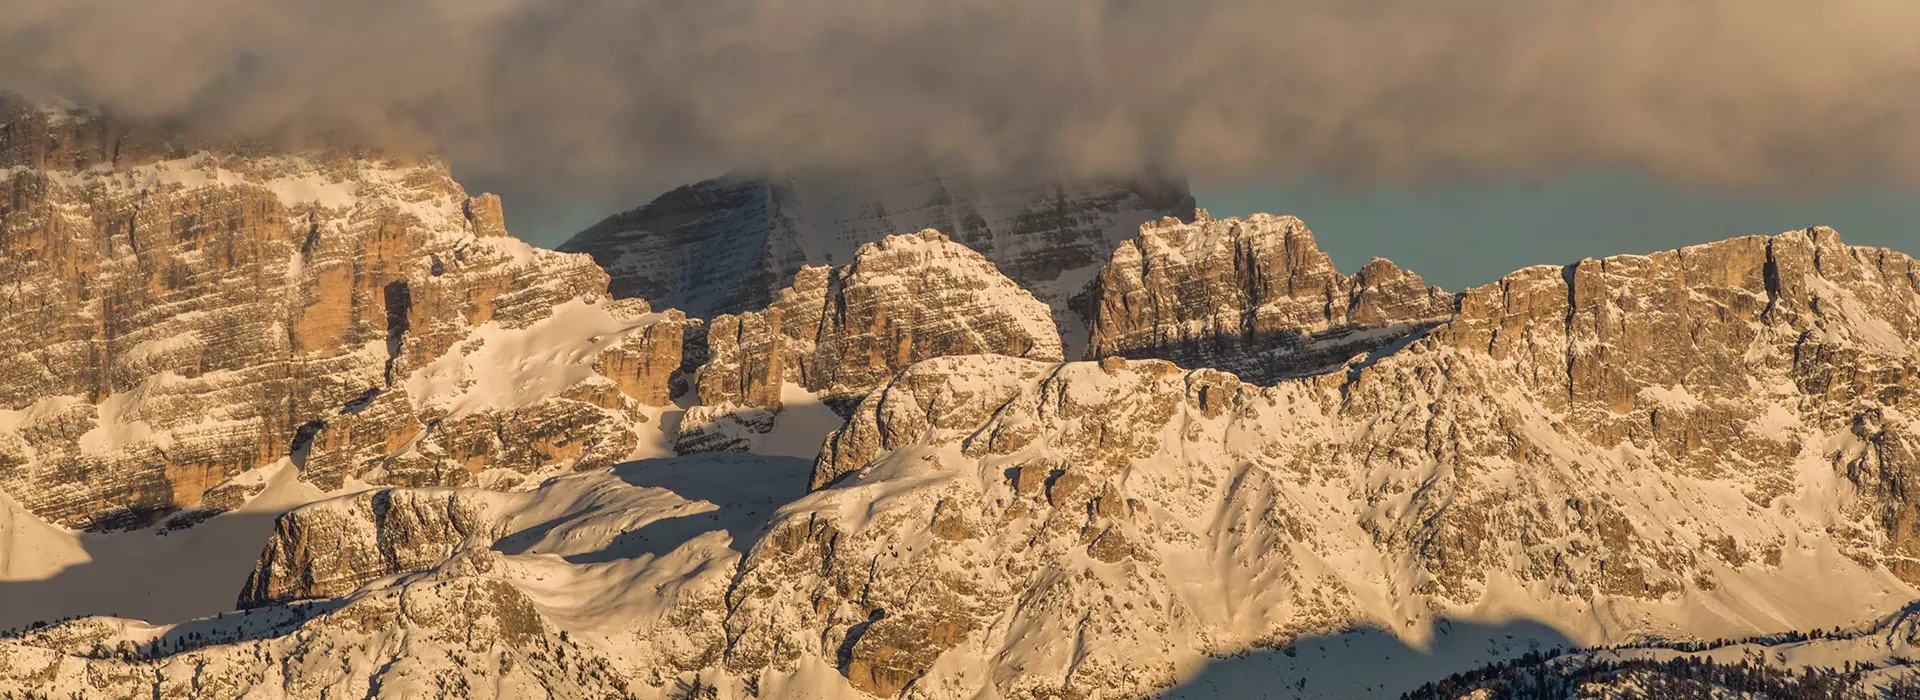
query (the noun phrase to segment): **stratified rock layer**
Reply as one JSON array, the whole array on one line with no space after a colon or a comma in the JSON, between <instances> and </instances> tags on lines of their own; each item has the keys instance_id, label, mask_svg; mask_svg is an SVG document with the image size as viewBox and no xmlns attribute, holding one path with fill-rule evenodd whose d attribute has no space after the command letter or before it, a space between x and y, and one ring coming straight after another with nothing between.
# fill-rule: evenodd
<instances>
[{"instance_id":1,"label":"stratified rock layer","mask_svg":"<svg viewBox=\"0 0 1920 700\"><path fill-rule=\"evenodd\" d=\"M41 107L0 97L0 487L41 518L73 527L139 525L179 508L228 507L220 484L242 471L292 456L310 481L335 489L348 477L416 484L466 483L489 468L517 474L570 463L610 463L634 451L646 406L665 403L666 379L679 363L678 313L652 313L643 302L606 299L607 278L588 258L537 251L505 235L498 197L468 197L438 160L334 149L285 152L258 146L210 150L78 109ZM549 367L560 378L533 391L494 391L481 380L527 367L455 367L474 352L498 361L527 359L530 333L578 352Z\"/></svg>"},{"instance_id":2,"label":"stratified rock layer","mask_svg":"<svg viewBox=\"0 0 1920 700\"><path fill-rule=\"evenodd\" d=\"M245 608L310 599L342 597L363 585L385 576L434 568L465 548L489 546L502 535L483 492L447 490L394 490L388 489L323 502L289 512L277 519L275 532L240 595L239 604Z\"/></svg>"},{"instance_id":3,"label":"stratified rock layer","mask_svg":"<svg viewBox=\"0 0 1920 700\"><path fill-rule=\"evenodd\" d=\"M1162 358L1191 368L1210 367L1231 371L1250 381L1262 382L1336 369L1355 356L1380 350L1434 327L1454 313L1455 298L1384 259L1374 259L1351 277L1337 273L1329 256L1317 249L1312 233L1296 218L1264 215L1215 221L1202 212L1191 224L1170 219L1141 227L1140 235L1120 246L1083 299L1092 333L1085 357Z\"/></svg>"},{"instance_id":4,"label":"stratified rock layer","mask_svg":"<svg viewBox=\"0 0 1920 700\"><path fill-rule=\"evenodd\" d=\"M696 375L701 405L691 408L681 426L682 450L738 447L733 431L716 428L755 424L742 414L760 417L780 408L783 383L794 383L832 403L849 405L915 361L950 355L993 354L1053 361L1062 359L1061 343L1048 306L1001 274L982 255L930 230L863 245L849 267L805 267L771 307L761 311L714 318L706 335L709 358Z\"/></svg>"},{"instance_id":5,"label":"stratified rock layer","mask_svg":"<svg viewBox=\"0 0 1920 700\"><path fill-rule=\"evenodd\" d=\"M681 309L698 318L760 309L776 301L778 290L792 283L805 265L849 265L860 246L893 235L935 228L986 256L1003 272L1058 309L1083 286L1119 242L1132 235L1139 224L1166 216L1191 218L1195 203L1182 180L1129 183L1058 182L1028 177L977 178L912 168L896 173L811 172L762 178L731 176L679 188L638 209L611 217L561 245L561 251L590 253L612 276L614 294Z\"/></svg>"}]
</instances>

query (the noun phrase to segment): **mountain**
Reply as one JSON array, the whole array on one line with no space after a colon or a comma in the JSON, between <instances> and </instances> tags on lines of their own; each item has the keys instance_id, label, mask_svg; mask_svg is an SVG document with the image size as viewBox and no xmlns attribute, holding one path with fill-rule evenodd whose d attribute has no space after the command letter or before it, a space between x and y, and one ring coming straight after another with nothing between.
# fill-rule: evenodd
<instances>
[{"instance_id":1,"label":"mountain","mask_svg":"<svg viewBox=\"0 0 1920 700\"><path fill-rule=\"evenodd\" d=\"M1444 320L1326 372L1262 383L1157 359L1060 363L991 353L935 357L911 364L867 393L811 460L750 453L657 458L557 477L523 492L397 487L338 496L281 515L241 596L252 612L166 627L87 617L0 641L0 689L88 689L127 694L206 688L205 695L337 693L685 697L1235 697L1283 692L1300 697L1394 697L1441 677L1544 648L1732 637L1849 625L1896 611L1920 596L1913 532L1920 264L1896 251L1846 246L1831 229L1816 229L1526 270L1456 296ZM1195 265L1156 284L1197 286Z\"/></svg>"},{"instance_id":2,"label":"mountain","mask_svg":"<svg viewBox=\"0 0 1920 700\"><path fill-rule=\"evenodd\" d=\"M806 488L807 461L713 453L683 458L659 458L557 477L536 489L506 492L467 488L385 488L320 501L280 516L240 599L245 610L168 625L92 616L0 638L0 692L208 698L269 697L384 697L579 698L683 696L699 679L674 669L711 663L723 647L720 606L752 537L781 504ZM771 682L762 697L787 697Z\"/></svg>"},{"instance_id":3,"label":"mountain","mask_svg":"<svg viewBox=\"0 0 1920 700\"><path fill-rule=\"evenodd\" d=\"M1112 357L1168 359L1186 367L1222 368L1255 383L1336 370L1354 356L1379 351L1423 333L1453 315L1458 298L1378 257L1351 276L1340 275L1300 219L1259 215L1215 221L1202 209L1190 223L1171 218L1141 226L1140 235L1120 245L1087 292L1086 313L1091 331L1085 359Z\"/></svg>"},{"instance_id":4,"label":"mountain","mask_svg":"<svg viewBox=\"0 0 1920 700\"><path fill-rule=\"evenodd\" d=\"M1078 322L1065 308L1122 241L1134 235L1140 224L1168 216L1190 219L1196 207L1183 179L1153 179L1130 183L1072 182L1029 176L976 177L923 168L899 168L858 173L809 171L762 177L733 175L678 188L637 209L610 217L560 245L560 251L588 253L612 275L615 296L644 298L700 318L751 311L770 305L803 267L849 265L860 245L931 228L986 256L1000 271L1061 312L1062 321Z\"/></svg>"},{"instance_id":5,"label":"mountain","mask_svg":"<svg viewBox=\"0 0 1920 700\"><path fill-rule=\"evenodd\" d=\"M468 196L438 159L319 145L204 142L79 108L0 98L0 109L0 545L0 695L238 697L1056 698L1395 697L1456 673L1450 692L1497 694L1517 659L1525 681L1628 697L1633 692L1747 692L1756 672L1843 662L1870 685L1912 646L1904 611L1919 597L1920 263L1901 252L1850 246L1824 227L1518 271L1483 287L1449 294L1382 260L1341 275L1298 219L1161 220L1131 231L1081 227L1133 209L1062 195L1054 229L972 228L956 194L934 208L980 238L909 227L858 202L922 201L914 187L824 200L806 183L761 191L780 221L861 222L823 227L683 228L760 250L726 291L766 282L766 303L698 321L629 297L585 255L534 250L504 234L497 198ZM1719 655L1768 654L1778 662L1738 677L1671 659L1722 638L1749 638ZM724 258L671 245L623 252L628 263ZM1057 330L1068 301L1090 319L1084 353ZM1850 633L1750 638L1862 624Z\"/></svg>"},{"instance_id":6,"label":"mountain","mask_svg":"<svg viewBox=\"0 0 1920 700\"><path fill-rule=\"evenodd\" d=\"M812 483L835 485L789 507L744 566L733 658L790 670L841 639L859 666L843 665L854 685L886 695L908 683L932 695L955 695L987 678L1002 696L1078 687L1084 694L1149 691L1191 665L1197 652L1225 653L1369 625L1421 642L1441 620L1523 616L1589 642L1652 634L1677 637L1822 626L1913 598L1908 474L1912 472L1920 266L1899 252L1844 246L1831 230L1817 229L1519 272L1462 296L1457 315L1396 351L1333 373L1257 387L1222 372L1116 359L1059 366L995 358L946 358L916 365L868 400L822 452Z\"/></svg>"},{"instance_id":7,"label":"mountain","mask_svg":"<svg viewBox=\"0 0 1920 700\"><path fill-rule=\"evenodd\" d=\"M284 459L297 463L301 479L331 491L355 483L508 485L547 470L603 466L635 457L661 441L656 421L680 362L682 315L607 295L608 278L587 257L536 250L505 234L498 197L467 195L440 160L329 147L202 143L77 107L37 105L9 95L0 102L0 357L0 487L36 516L57 525L94 530L140 528L173 514L182 525L244 504L262 485L244 475Z\"/></svg>"},{"instance_id":8,"label":"mountain","mask_svg":"<svg viewBox=\"0 0 1920 700\"><path fill-rule=\"evenodd\" d=\"M1004 276L979 253L955 243L935 230L890 237L859 247L852 264L841 268L806 267L797 275L795 285L781 291L777 302L763 310L714 318L706 335L707 361L696 371L699 405L689 408L680 425L680 452L750 448L755 434L768 431L782 405L784 386L793 385L817 395L816 399L847 408L915 362L941 356L995 354L1060 362L1064 353L1048 306Z\"/></svg>"}]
</instances>

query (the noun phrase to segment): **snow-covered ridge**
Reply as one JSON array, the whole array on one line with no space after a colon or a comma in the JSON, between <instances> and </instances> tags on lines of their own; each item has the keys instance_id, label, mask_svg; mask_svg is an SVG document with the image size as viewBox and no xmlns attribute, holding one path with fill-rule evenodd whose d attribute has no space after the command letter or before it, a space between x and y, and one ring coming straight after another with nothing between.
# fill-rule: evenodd
<instances>
[{"instance_id":1,"label":"snow-covered ridge","mask_svg":"<svg viewBox=\"0 0 1920 700\"><path fill-rule=\"evenodd\" d=\"M381 489L325 499L283 515L244 595L251 610L160 626L102 617L84 619L0 642L0 693L31 689L121 693L137 690L200 697L313 697L341 693L395 698L460 686L476 697L548 697L662 696L684 678L670 669L709 664L716 654L722 602L738 561L760 526L790 494L804 489L806 461L730 455L652 460L553 479L536 490L507 493L467 489Z\"/></svg>"}]
</instances>

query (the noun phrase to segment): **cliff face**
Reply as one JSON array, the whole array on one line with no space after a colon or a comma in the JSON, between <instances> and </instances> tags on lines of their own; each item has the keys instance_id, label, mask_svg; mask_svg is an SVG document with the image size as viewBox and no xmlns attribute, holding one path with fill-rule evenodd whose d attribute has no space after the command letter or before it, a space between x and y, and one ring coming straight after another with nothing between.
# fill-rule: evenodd
<instances>
[{"instance_id":1,"label":"cliff face","mask_svg":"<svg viewBox=\"0 0 1920 700\"><path fill-rule=\"evenodd\" d=\"M307 479L332 489L348 477L403 483L464 483L494 467L509 475L571 462L606 462L632 453L648 405L664 403L666 373L679 364L678 314L605 298L607 279L587 258L537 251L505 235L497 197L468 197L438 160L329 149L284 152L264 147L196 144L79 109L46 108L11 98L0 100L0 367L0 486L40 517L74 527L140 525L179 508L227 508L246 497L221 485L240 472L290 456L302 465ZM508 359L493 343L512 345L532 333L586 353L568 358L567 380L534 392L476 400L473 385L422 380L460 374L461 359L478 353Z\"/></svg>"},{"instance_id":2,"label":"cliff face","mask_svg":"<svg viewBox=\"0 0 1920 700\"><path fill-rule=\"evenodd\" d=\"M1383 259L1374 259L1350 277L1337 273L1328 255L1318 250L1311 232L1297 218L1256 215L1247 219L1214 220L1202 213L1191 224L1169 219L1142 227L1139 236L1121 245L1081 301L1092 331L1085 357L1165 358L1186 367L1211 367L1231 371L1250 381L1264 382L1336 369L1356 355L1378 351L1425 331L1454 314L1455 298Z\"/></svg>"},{"instance_id":3,"label":"cliff face","mask_svg":"<svg viewBox=\"0 0 1920 700\"><path fill-rule=\"evenodd\" d=\"M1122 240L1133 235L1139 224L1166 216L1191 218L1195 204L1183 180L1130 183L1058 182L1029 177L978 178L913 168L892 172L863 173L808 172L758 178L733 175L677 189L640 208L608 218L562 245L561 251L590 253L612 275L615 295L641 297L700 318L756 310L777 301L777 291L793 282L804 266L847 266L860 246L893 235L937 228L956 242L980 252L1003 273L1060 310Z\"/></svg>"},{"instance_id":4,"label":"cliff face","mask_svg":"<svg viewBox=\"0 0 1920 700\"><path fill-rule=\"evenodd\" d=\"M238 599L242 609L309 599L341 597L380 577L435 568L464 549L489 546L502 535L487 493L466 491L380 490L312 505L283 514Z\"/></svg>"},{"instance_id":5,"label":"cliff face","mask_svg":"<svg viewBox=\"0 0 1920 700\"><path fill-rule=\"evenodd\" d=\"M932 230L891 237L860 247L852 264L841 268L807 267L767 310L713 318L706 337L709 358L696 374L701 404L690 409L680 428L682 450L741 447L745 441L734 428L781 407L782 383L791 382L836 404L849 405L912 363L935 357L986 353L1059 362L1063 355L1049 307L1002 275L984 256Z\"/></svg>"}]
</instances>

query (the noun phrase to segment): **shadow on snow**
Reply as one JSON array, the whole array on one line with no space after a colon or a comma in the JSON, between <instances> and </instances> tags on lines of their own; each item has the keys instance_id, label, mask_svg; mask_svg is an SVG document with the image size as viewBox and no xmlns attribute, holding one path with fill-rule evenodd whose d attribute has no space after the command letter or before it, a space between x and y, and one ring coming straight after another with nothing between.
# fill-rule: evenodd
<instances>
[{"instance_id":1,"label":"shadow on snow","mask_svg":"<svg viewBox=\"0 0 1920 700\"><path fill-rule=\"evenodd\" d=\"M1578 645L1557 630L1535 621L1517 620L1501 624L1488 624L1442 619L1436 621L1427 649L1415 648L1382 629L1369 627L1337 634L1301 638L1282 648L1253 650L1241 655L1210 660L1197 675L1156 696L1161 700L1265 699L1270 700L1393 699L1426 683L1501 660L1517 658L1530 651L1569 650Z\"/></svg>"},{"instance_id":2,"label":"shadow on snow","mask_svg":"<svg viewBox=\"0 0 1920 700\"><path fill-rule=\"evenodd\" d=\"M734 453L714 453L640 460L615 466L612 474L633 487L664 489L687 501L711 503L715 508L702 512L658 519L615 536L604 549L565 556L569 563L592 564L645 556L662 556L706 533L718 530L728 533L732 549L744 556L777 509L806 493L812 462L806 459ZM504 537L493 548L507 554L523 554L554 530L577 518L570 514Z\"/></svg>"}]
</instances>

